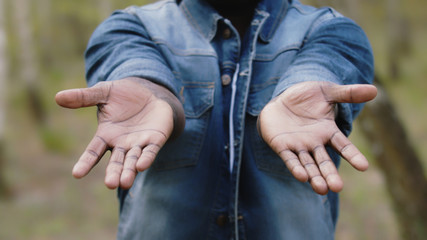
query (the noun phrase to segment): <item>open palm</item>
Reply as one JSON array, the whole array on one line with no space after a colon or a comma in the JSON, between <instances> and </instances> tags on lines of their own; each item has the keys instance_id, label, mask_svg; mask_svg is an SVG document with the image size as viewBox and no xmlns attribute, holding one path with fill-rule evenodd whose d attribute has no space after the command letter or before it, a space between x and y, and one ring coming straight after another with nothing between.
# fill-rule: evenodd
<instances>
[{"instance_id":1,"label":"open palm","mask_svg":"<svg viewBox=\"0 0 427 240\"><path fill-rule=\"evenodd\" d=\"M362 171L368 169L368 162L361 152L355 147L339 129L335 122L335 103L342 102L358 103L368 101L374 98L376 94L376 87L369 85L351 85L343 86L325 82L304 82L291 87L267 104L259 116L258 125L260 134L266 142L283 160L293 175L302 182L309 180L313 188L317 193L326 194L329 189L338 193L342 188L343 184L335 166L326 150L325 145L330 145L338 152L355 168Z\"/></svg>"},{"instance_id":2,"label":"open palm","mask_svg":"<svg viewBox=\"0 0 427 240\"><path fill-rule=\"evenodd\" d=\"M59 105L69 108L76 108L92 106L98 106L98 127L94 137L91 141L73 169L73 175L78 178L84 177L98 162L107 150L113 150L106 171L105 184L110 188L130 188L135 178L137 171L143 171L151 165L160 149L171 135L174 127L173 111L170 105L164 100L156 96L152 90L153 84L134 79L125 79L111 82L102 82L90 88L65 90L57 94L56 100Z\"/></svg>"}]
</instances>

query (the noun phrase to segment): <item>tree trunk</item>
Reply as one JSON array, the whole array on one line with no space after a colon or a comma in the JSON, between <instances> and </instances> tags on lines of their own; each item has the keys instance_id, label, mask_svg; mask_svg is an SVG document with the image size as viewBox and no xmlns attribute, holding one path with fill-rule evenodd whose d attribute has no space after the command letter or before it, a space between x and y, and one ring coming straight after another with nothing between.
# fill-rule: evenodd
<instances>
[{"instance_id":1,"label":"tree trunk","mask_svg":"<svg viewBox=\"0 0 427 240\"><path fill-rule=\"evenodd\" d=\"M399 224L403 239L427 239L427 183L421 162L411 144L407 136L404 128L385 90L377 79L376 84L380 93L374 101L367 103L358 120L359 126L366 138L377 163L385 176L388 191L392 197L392 201Z\"/></svg>"},{"instance_id":2,"label":"tree trunk","mask_svg":"<svg viewBox=\"0 0 427 240\"><path fill-rule=\"evenodd\" d=\"M5 127L6 105L6 98L5 94L6 84L8 73L7 74L8 66L8 59L6 51L6 31L4 15L5 13L4 9L5 3L4 5L4 0L0 0L0 197L4 197L8 193L3 173L4 173L4 165L6 157L4 149L5 139Z\"/></svg>"},{"instance_id":3,"label":"tree trunk","mask_svg":"<svg viewBox=\"0 0 427 240\"><path fill-rule=\"evenodd\" d=\"M52 6L52 0L37 0L37 4L36 9L38 21L38 25L41 26L38 30L38 37L37 41L40 49L38 60L39 59L41 64L39 65L42 69L51 68L51 67L55 60L55 48L51 48L55 42L52 27L53 23Z\"/></svg>"},{"instance_id":4,"label":"tree trunk","mask_svg":"<svg viewBox=\"0 0 427 240\"><path fill-rule=\"evenodd\" d=\"M20 50L19 55L20 77L25 83L30 111L37 124L41 126L45 124L45 117L46 115L43 107L37 82L39 76L38 67L38 62L36 58L36 50L34 47L34 38L31 27L32 23L30 19L30 1L26 0L12 0L15 19L15 29L17 30L18 40L18 45Z\"/></svg>"},{"instance_id":5,"label":"tree trunk","mask_svg":"<svg viewBox=\"0 0 427 240\"><path fill-rule=\"evenodd\" d=\"M388 41L387 45L388 49L388 71L392 80L396 80L400 77L401 73L401 64L400 64L402 57L408 56L410 51L411 39L411 32L410 25L407 20L402 14L402 2L399 0L386 0L387 22L387 29Z\"/></svg>"}]
</instances>

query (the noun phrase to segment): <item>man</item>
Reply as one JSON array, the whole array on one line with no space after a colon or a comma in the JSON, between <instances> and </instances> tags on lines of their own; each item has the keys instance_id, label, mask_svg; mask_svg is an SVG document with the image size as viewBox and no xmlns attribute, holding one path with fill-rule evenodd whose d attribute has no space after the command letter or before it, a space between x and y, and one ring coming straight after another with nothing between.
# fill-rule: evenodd
<instances>
[{"instance_id":1,"label":"man","mask_svg":"<svg viewBox=\"0 0 427 240\"><path fill-rule=\"evenodd\" d=\"M374 99L377 90L370 84L373 73L373 60L369 44L363 32L355 23L329 8L317 9L302 5L297 1L275 0L184 0L180 3L168 0L142 7L133 7L116 12L96 29L86 50L87 81L91 88L68 90L58 93L55 99L59 105L70 108L97 106L99 124L95 136L73 169L73 175L78 178L84 177L108 149L112 152L106 171L105 183L110 189L119 188L120 212L118 239L333 239L338 210L338 193L344 184L337 172L339 154L358 170L367 170L368 161L346 137L351 129L351 123L361 108L360 103Z\"/></svg>"}]
</instances>

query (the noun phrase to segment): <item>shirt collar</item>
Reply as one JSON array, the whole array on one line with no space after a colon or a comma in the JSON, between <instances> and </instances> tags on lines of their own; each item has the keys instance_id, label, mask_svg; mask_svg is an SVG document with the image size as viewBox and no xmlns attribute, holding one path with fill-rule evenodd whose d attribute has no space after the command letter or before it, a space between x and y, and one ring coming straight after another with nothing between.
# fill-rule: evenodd
<instances>
[{"instance_id":1,"label":"shirt collar","mask_svg":"<svg viewBox=\"0 0 427 240\"><path fill-rule=\"evenodd\" d=\"M180 7L189 21L200 33L206 37L209 41L213 39L216 33L218 21L223 18L209 4L202 0L183 0ZM256 9L259 11L266 12L268 16L259 36L263 41L268 42L274 34L279 24L285 15L288 8L289 2L291 0L262 0Z\"/></svg>"},{"instance_id":2,"label":"shirt collar","mask_svg":"<svg viewBox=\"0 0 427 240\"><path fill-rule=\"evenodd\" d=\"M264 0L258 5L257 10L262 11L263 11L269 14L269 16L266 20L261 30L260 37L262 41L269 42L270 40L276 31L277 28L282 20L286 14L289 5L289 1L287 0Z\"/></svg>"},{"instance_id":3,"label":"shirt collar","mask_svg":"<svg viewBox=\"0 0 427 240\"><path fill-rule=\"evenodd\" d=\"M216 33L217 29L218 20L222 18L217 12L214 8L204 1L200 0L183 0L180 6L181 10L182 10L190 23L206 38L210 41L213 39Z\"/></svg>"}]
</instances>

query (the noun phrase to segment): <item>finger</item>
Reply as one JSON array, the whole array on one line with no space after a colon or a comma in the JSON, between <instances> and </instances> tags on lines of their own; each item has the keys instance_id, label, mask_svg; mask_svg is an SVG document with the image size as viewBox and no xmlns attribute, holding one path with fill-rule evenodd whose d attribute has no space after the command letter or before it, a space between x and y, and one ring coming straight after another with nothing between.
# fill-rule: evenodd
<instances>
[{"instance_id":1,"label":"finger","mask_svg":"<svg viewBox=\"0 0 427 240\"><path fill-rule=\"evenodd\" d=\"M106 103L109 94L110 84L108 83L101 82L92 87L88 88L72 89L61 91L56 94L55 99L58 105L68 108L78 108L85 107L94 106L101 103Z\"/></svg>"},{"instance_id":2,"label":"finger","mask_svg":"<svg viewBox=\"0 0 427 240\"><path fill-rule=\"evenodd\" d=\"M319 145L313 149L313 154L322 175L324 179L325 179L329 189L335 192L337 192L341 191L343 187L343 183L341 178L338 173L337 169L323 145Z\"/></svg>"},{"instance_id":3,"label":"finger","mask_svg":"<svg viewBox=\"0 0 427 240\"><path fill-rule=\"evenodd\" d=\"M308 181L308 175L305 169L301 164L298 158L292 151L288 150L284 150L279 153L279 155L283 160L289 170L296 179L302 182L304 182Z\"/></svg>"},{"instance_id":4,"label":"finger","mask_svg":"<svg viewBox=\"0 0 427 240\"><path fill-rule=\"evenodd\" d=\"M139 172L143 171L149 168L153 162L158 153L160 149L160 146L156 144L148 144L147 146L143 148L140 158L138 160L136 167Z\"/></svg>"},{"instance_id":5,"label":"finger","mask_svg":"<svg viewBox=\"0 0 427 240\"><path fill-rule=\"evenodd\" d=\"M107 145L105 141L102 137L98 136L95 136L88 145L84 152L81 156L78 161L74 166L72 173L75 178L81 178L87 175L93 167L97 164L104 154L107 149Z\"/></svg>"},{"instance_id":6,"label":"finger","mask_svg":"<svg viewBox=\"0 0 427 240\"><path fill-rule=\"evenodd\" d=\"M351 142L341 131L336 131L331 138L330 142L331 144L341 156L345 159L356 169L360 171L364 171L368 169L369 165L368 161L365 157Z\"/></svg>"},{"instance_id":7,"label":"finger","mask_svg":"<svg viewBox=\"0 0 427 240\"><path fill-rule=\"evenodd\" d=\"M128 151L125 158L123 171L120 178L120 187L124 189L129 189L132 185L136 176L137 171L136 170L136 164L141 154L142 149L138 146L134 146L130 151Z\"/></svg>"},{"instance_id":8,"label":"finger","mask_svg":"<svg viewBox=\"0 0 427 240\"><path fill-rule=\"evenodd\" d=\"M333 102L348 103L360 103L369 101L375 98L377 94L377 90L375 86L366 84L341 85L335 84L326 84L322 86L322 90L325 95L326 99L327 99Z\"/></svg>"},{"instance_id":9,"label":"finger","mask_svg":"<svg viewBox=\"0 0 427 240\"><path fill-rule=\"evenodd\" d=\"M314 161L310 154L307 151L303 150L298 152L298 156L302 165L303 165L309 176L309 181L314 191L320 194L326 194L328 190L328 187L319 170L317 165Z\"/></svg>"},{"instance_id":10,"label":"finger","mask_svg":"<svg viewBox=\"0 0 427 240\"><path fill-rule=\"evenodd\" d=\"M105 185L110 189L114 189L118 187L120 183L120 178L123 170L123 166L125 154L125 149L120 147L115 147L111 155L110 160L106 169Z\"/></svg>"}]
</instances>

